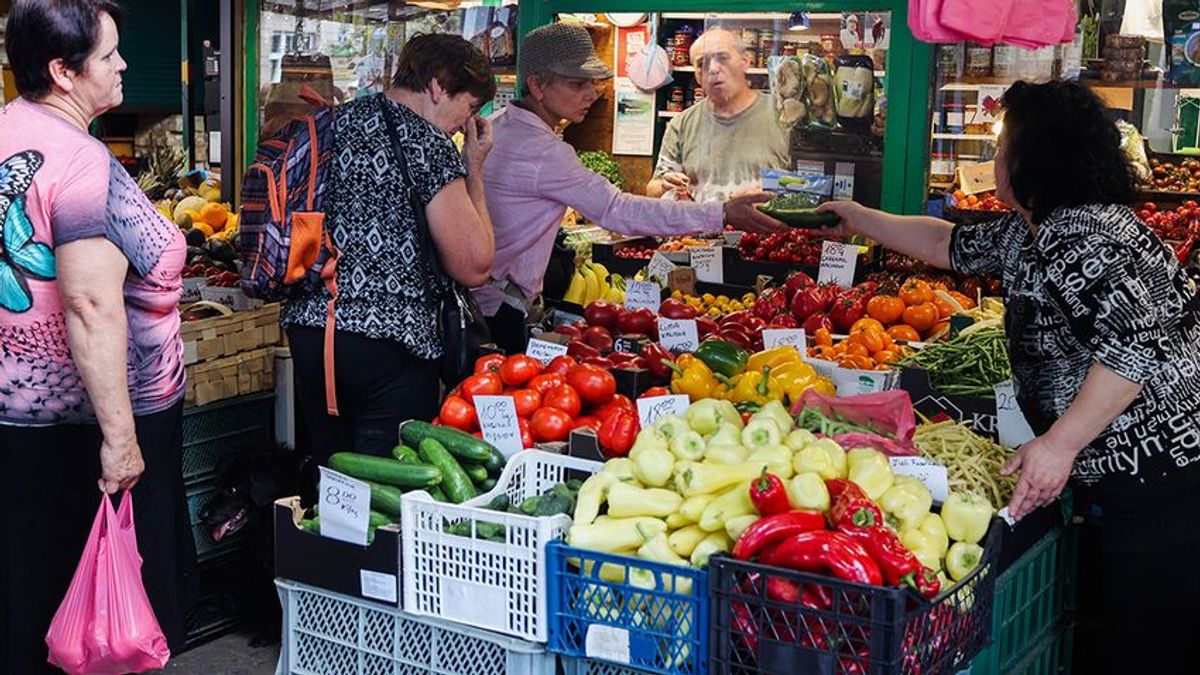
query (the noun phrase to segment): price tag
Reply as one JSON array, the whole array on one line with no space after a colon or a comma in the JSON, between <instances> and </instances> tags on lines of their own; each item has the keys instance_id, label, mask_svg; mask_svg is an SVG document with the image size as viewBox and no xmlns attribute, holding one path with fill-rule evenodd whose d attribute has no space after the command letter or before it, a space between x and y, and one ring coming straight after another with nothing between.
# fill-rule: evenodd
<instances>
[{"instance_id":1,"label":"price tag","mask_svg":"<svg viewBox=\"0 0 1200 675\"><path fill-rule=\"evenodd\" d=\"M1014 518L1012 516L1008 506L1005 506L998 511L997 515L1001 517L1011 527L1015 527L1018 521Z\"/></svg>"},{"instance_id":2,"label":"price tag","mask_svg":"<svg viewBox=\"0 0 1200 675\"><path fill-rule=\"evenodd\" d=\"M397 603L397 579L396 575L382 573L360 569L360 591L362 596L392 603Z\"/></svg>"},{"instance_id":3,"label":"price tag","mask_svg":"<svg viewBox=\"0 0 1200 675\"><path fill-rule=\"evenodd\" d=\"M968 195L976 194L997 189L994 177L994 162L985 162L973 165L959 165L957 171L961 190Z\"/></svg>"},{"instance_id":4,"label":"price tag","mask_svg":"<svg viewBox=\"0 0 1200 675\"><path fill-rule=\"evenodd\" d=\"M630 635L628 630L599 624L589 624L585 639L585 653L587 657L625 664L630 664Z\"/></svg>"},{"instance_id":5,"label":"price tag","mask_svg":"<svg viewBox=\"0 0 1200 675\"><path fill-rule=\"evenodd\" d=\"M683 416L689 406L689 399L687 395L668 395L644 398L637 400L638 411L641 425L644 428L654 424L658 419L671 415Z\"/></svg>"},{"instance_id":6,"label":"price tag","mask_svg":"<svg viewBox=\"0 0 1200 675\"><path fill-rule=\"evenodd\" d=\"M724 280L723 271L723 247L717 246L699 247L690 249L691 257L691 266L695 272L698 281L722 284Z\"/></svg>"},{"instance_id":7,"label":"price tag","mask_svg":"<svg viewBox=\"0 0 1200 675\"><path fill-rule=\"evenodd\" d=\"M530 339L527 346L526 354L538 360L543 364L547 364L555 358L559 356L566 355L568 351L567 345L539 339Z\"/></svg>"},{"instance_id":8,"label":"price tag","mask_svg":"<svg viewBox=\"0 0 1200 675\"><path fill-rule=\"evenodd\" d=\"M1017 448L1034 438L1035 434L1032 430L1018 404L1012 380L1007 380L994 386L997 410L997 428L1000 445L1009 448Z\"/></svg>"},{"instance_id":9,"label":"price tag","mask_svg":"<svg viewBox=\"0 0 1200 675\"><path fill-rule=\"evenodd\" d=\"M818 284L834 283L844 288L849 288L853 286L859 247L828 240L823 243L818 278Z\"/></svg>"},{"instance_id":10,"label":"price tag","mask_svg":"<svg viewBox=\"0 0 1200 675\"><path fill-rule=\"evenodd\" d=\"M940 503L944 502L948 494L948 479L947 468L941 464L923 457L913 456L894 456L889 458L892 470L897 475L911 476L918 479L929 488L935 502Z\"/></svg>"},{"instance_id":11,"label":"price tag","mask_svg":"<svg viewBox=\"0 0 1200 675\"><path fill-rule=\"evenodd\" d=\"M661 288L657 283L650 281L627 281L624 307L633 310L645 308L657 314L661 301Z\"/></svg>"},{"instance_id":12,"label":"price tag","mask_svg":"<svg viewBox=\"0 0 1200 675\"><path fill-rule=\"evenodd\" d=\"M806 335L804 329L765 329L762 331L763 335L764 349L770 349L779 346L791 346L795 347L801 356L807 355Z\"/></svg>"},{"instance_id":13,"label":"price tag","mask_svg":"<svg viewBox=\"0 0 1200 675\"><path fill-rule=\"evenodd\" d=\"M507 458L523 450L520 429L514 401L511 396L476 396L474 400L480 426L484 440L492 444Z\"/></svg>"},{"instance_id":14,"label":"price tag","mask_svg":"<svg viewBox=\"0 0 1200 675\"><path fill-rule=\"evenodd\" d=\"M325 467L319 467L320 471L319 499L320 531L323 536L363 546L367 544L368 519L370 508L370 488L367 483L349 477Z\"/></svg>"},{"instance_id":15,"label":"price tag","mask_svg":"<svg viewBox=\"0 0 1200 675\"><path fill-rule=\"evenodd\" d=\"M678 267L659 252L655 252L650 259L648 266L648 273L651 278L657 280L662 285L666 285L670 272Z\"/></svg>"},{"instance_id":16,"label":"price tag","mask_svg":"<svg viewBox=\"0 0 1200 675\"><path fill-rule=\"evenodd\" d=\"M699 346L698 333L696 319L668 319L658 318L659 342L666 350L677 350L687 352L694 352Z\"/></svg>"},{"instance_id":17,"label":"price tag","mask_svg":"<svg viewBox=\"0 0 1200 675\"><path fill-rule=\"evenodd\" d=\"M725 232L723 236L726 245L734 246L738 246L744 234L742 231L734 231L730 232Z\"/></svg>"}]
</instances>

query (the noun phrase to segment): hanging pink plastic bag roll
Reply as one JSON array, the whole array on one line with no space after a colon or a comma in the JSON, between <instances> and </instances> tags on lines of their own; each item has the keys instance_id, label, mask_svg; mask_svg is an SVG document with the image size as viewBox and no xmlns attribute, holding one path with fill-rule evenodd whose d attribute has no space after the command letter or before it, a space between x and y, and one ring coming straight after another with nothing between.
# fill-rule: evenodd
<instances>
[{"instance_id":1,"label":"hanging pink plastic bag roll","mask_svg":"<svg viewBox=\"0 0 1200 675\"><path fill-rule=\"evenodd\" d=\"M908 24L911 31L918 40L928 43L952 43L962 41L966 39L962 34L941 24L939 18L943 4L955 0L909 0L908 11Z\"/></svg>"},{"instance_id":2,"label":"hanging pink plastic bag roll","mask_svg":"<svg viewBox=\"0 0 1200 675\"><path fill-rule=\"evenodd\" d=\"M49 662L71 675L115 675L141 672L164 667L170 655L165 637L154 614L142 582L141 571L142 560L138 551L132 512L132 495L126 490L115 513L109 496L103 495L86 545L66 595L53 618L46 639L49 650Z\"/></svg>"},{"instance_id":3,"label":"hanging pink plastic bag roll","mask_svg":"<svg viewBox=\"0 0 1200 675\"><path fill-rule=\"evenodd\" d=\"M999 39L1008 21L1014 3L1013 0L946 0L941 3L938 20L943 29L960 33L964 38L986 45L991 45Z\"/></svg>"},{"instance_id":4,"label":"hanging pink plastic bag roll","mask_svg":"<svg viewBox=\"0 0 1200 675\"><path fill-rule=\"evenodd\" d=\"M1032 48L1055 45L1066 40L1066 25L1070 23L1072 40L1077 17L1074 3L1067 0L1015 0L1007 23L1004 27L1002 40L1006 43Z\"/></svg>"}]
</instances>

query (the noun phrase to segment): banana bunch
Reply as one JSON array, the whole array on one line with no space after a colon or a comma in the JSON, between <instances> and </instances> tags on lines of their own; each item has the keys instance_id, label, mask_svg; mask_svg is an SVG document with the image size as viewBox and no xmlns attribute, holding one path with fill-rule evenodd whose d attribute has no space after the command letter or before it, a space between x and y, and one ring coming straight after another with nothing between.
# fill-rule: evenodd
<instances>
[{"instance_id":1,"label":"banana bunch","mask_svg":"<svg viewBox=\"0 0 1200 675\"><path fill-rule=\"evenodd\" d=\"M564 297L565 301L580 305L585 306L597 300L604 300L618 304L623 304L625 297L625 281L620 275L610 274L602 264L586 262L577 265Z\"/></svg>"}]
</instances>

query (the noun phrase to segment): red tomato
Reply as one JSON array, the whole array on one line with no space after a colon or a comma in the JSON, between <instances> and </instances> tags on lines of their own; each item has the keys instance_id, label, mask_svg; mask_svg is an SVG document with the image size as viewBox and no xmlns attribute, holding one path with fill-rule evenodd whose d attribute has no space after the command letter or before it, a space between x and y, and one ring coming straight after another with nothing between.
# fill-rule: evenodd
<instances>
[{"instance_id":1,"label":"red tomato","mask_svg":"<svg viewBox=\"0 0 1200 675\"><path fill-rule=\"evenodd\" d=\"M547 372L535 377L528 383L527 388L535 390L544 397L548 391L566 383L565 377L557 373L551 373Z\"/></svg>"},{"instance_id":2,"label":"red tomato","mask_svg":"<svg viewBox=\"0 0 1200 675\"><path fill-rule=\"evenodd\" d=\"M555 358L546 366L543 372L548 373L557 373L565 377L571 367L575 366L578 363L570 356L563 355Z\"/></svg>"},{"instance_id":3,"label":"red tomato","mask_svg":"<svg viewBox=\"0 0 1200 675\"><path fill-rule=\"evenodd\" d=\"M487 354L478 358L475 362L475 368L474 373L481 374L498 371L500 367L504 363L505 359L503 354Z\"/></svg>"},{"instance_id":4,"label":"red tomato","mask_svg":"<svg viewBox=\"0 0 1200 675\"><path fill-rule=\"evenodd\" d=\"M543 399L543 406L546 407L556 408L566 413L572 417L576 417L580 412L582 408L582 402L579 395L574 388L569 385L564 384L553 388L544 394Z\"/></svg>"},{"instance_id":5,"label":"red tomato","mask_svg":"<svg viewBox=\"0 0 1200 675\"><path fill-rule=\"evenodd\" d=\"M565 441L569 436L573 424L571 416L557 408L545 407L538 410L531 419L531 428L533 439L537 442L544 442Z\"/></svg>"},{"instance_id":6,"label":"red tomato","mask_svg":"<svg viewBox=\"0 0 1200 675\"><path fill-rule=\"evenodd\" d=\"M616 381L611 372L598 366L588 365L580 365L571 369L567 375L567 383L576 389L581 399L590 404L603 404L611 400L616 392Z\"/></svg>"},{"instance_id":7,"label":"red tomato","mask_svg":"<svg viewBox=\"0 0 1200 675\"><path fill-rule=\"evenodd\" d=\"M534 447L534 438L532 432L530 421L524 418L518 418L518 424L523 448L528 449Z\"/></svg>"},{"instance_id":8,"label":"red tomato","mask_svg":"<svg viewBox=\"0 0 1200 675\"><path fill-rule=\"evenodd\" d=\"M474 404L474 396L479 395L500 395L503 390L503 383L499 375L495 373L475 374L465 380L460 386L462 395L469 403Z\"/></svg>"},{"instance_id":9,"label":"red tomato","mask_svg":"<svg viewBox=\"0 0 1200 675\"><path fill-rule=\"evenodd\" d=\"M512 394L516 410L517 416L521 418L528 418L542 406L542 397L541 393L533 389L521 389L516 391Z\"/></svg>"},{"instance_id":10,"label":"red tomato","mask_svg":"<svg viewBox=\"0 0 1200 675\"><path fill-rule=\"evenodd\" d=\"M478 428L478 419L474 407L463 398L458 396L449 396L444 400L439 413L439 419L444 425L464 431L471 432Z\"/></svg>"},{"instance_id":11,"label":"red tomato","mask_svg":"<svg viewBox=\"0 0 1200 675\"><path fill-rule=\"evenodd\" d=\"M530 356L523 354L517 354L508 357L499 368L499 374L505 385L518 386L523 385L541 373L542 369L541 362Z\"/></svg>"}]
</instances>

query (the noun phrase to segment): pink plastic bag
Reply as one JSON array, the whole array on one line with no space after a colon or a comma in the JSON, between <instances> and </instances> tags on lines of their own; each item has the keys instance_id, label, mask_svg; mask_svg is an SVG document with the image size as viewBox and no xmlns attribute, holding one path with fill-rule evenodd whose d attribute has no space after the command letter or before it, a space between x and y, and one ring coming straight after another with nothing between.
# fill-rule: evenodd
<instances>
[{"instance_id":1,"label":"pink plastic bag","mask_svg":"<svg viewBox=\"0 0 1200 675\"><path fill-rule=\"evenodd\" d=\"M943 0L937 19L944 30L956 31L968 39L986 45L991 45L999 39L1007 24L1014 4L1014 0Z\"/></svg>"},{"instance_id":2,"label":"pink plastic bag","mask_svg":"<svg viewBox=\"0 0 1200 675\"><path fill-rule=\"evenodd\" d=\"M845 447L873 447L887 454L900 456L918 454L912 442L916 421L910 396L905 390L894 390L843 398L823 395L812 388L804 392L791 411L795 415L805 408L813 408L828 416L834 413L853 423L875 429L876 434L856 433L835 435L834 440Z\"/></svg>"},{"instance_id":3,"label":"pink plastic bag","mask_svg":"<svg viewBox=\"0 0 1200 675\"><path fill-rule=\"evenodd\" d=\"M1076 20L1076 11L1075 4L1069 0L1013 0L1013 6L1007 23L1004 27L1002 40L1006 43L1032 48L1054 45L1064 41L1066 34L1065 26L1069 23L1071 27L1071 39L1073 39Z\"/></svg>"},{"instance_id":4,"label":"pink plastic bag","mask_svg":"<svg viewBox=\"0 0 1200 675\"><path fill-rule=\"evenodd\" d=\"M166 641L149 602L141 577L142 560L138 551L133 520L131 494L126 490L115 513L109 497L104 494L86 545L66 595L53 618L46 639L49 650L49 662L71 675L116 675L162 668L170 656Z\"/></svg>"},{"instance_id":5,"label":"pink plastic bag","mask_svg":"<svg viewBox=\"0 0 1200 675\"><path fill-rule=\"evenodd\" d=\"M928 43L952 43L962 41L966 39L962 34L941 24L939 18L943 4L954 0L909 0L908 23L910 30L918 40Z\"/></svg>"}]
</instances>

